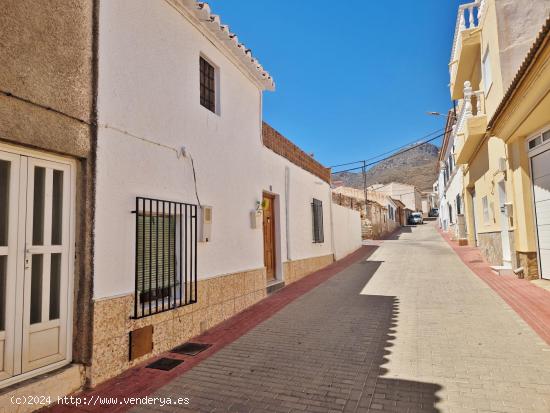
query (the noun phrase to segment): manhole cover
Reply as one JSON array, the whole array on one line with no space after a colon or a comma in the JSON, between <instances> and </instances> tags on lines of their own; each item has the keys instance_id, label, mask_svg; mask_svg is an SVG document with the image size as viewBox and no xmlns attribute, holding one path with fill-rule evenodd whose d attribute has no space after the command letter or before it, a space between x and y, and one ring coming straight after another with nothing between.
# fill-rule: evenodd
<instances>
[{"instance_id":1,"label":"manhole cover","mask_svg":"<svg viewBox=\"0 0 550 413\"><path fill-rule=\"evenodd\" d=\"M178 346L171 350L171 352L181 354L189 355L194 356L212 346L210 345L212 344L195 343L191 342L188 342Z\"/></svg>"},{"instance_id":2,"label":"manhole cover","mask_svg":"<svg viewBox=\"0 0 550 413\"><path fill-rule=\"evenodd\" d=\"M174 368L180 364L183 363L183 360L174 359L170 358L160 358L146 367L148 368L162 370L166 371L170 370Z\"/></svg>"}]
</instances>

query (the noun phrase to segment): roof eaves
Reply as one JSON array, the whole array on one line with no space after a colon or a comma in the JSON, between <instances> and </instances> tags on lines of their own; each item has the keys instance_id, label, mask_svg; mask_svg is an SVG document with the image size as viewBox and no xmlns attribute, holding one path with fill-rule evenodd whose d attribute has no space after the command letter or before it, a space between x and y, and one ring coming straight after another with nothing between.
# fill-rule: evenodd
<instances>
[{"instance_id":1,"label":"roof eaves","mask_svg":"<svg viewBox=\"0 0 550 413\"><path fill-rule=\"evenodd\" d=\"M550 37L550 15L547 19L536 39L522 63L512 82L488 124L487 129L489 130L493 128L498 119L513 96L534 62L536 57Z\"/></svg>"},{"instance_id":2,"label":"roof eaves","mask_svg":"<svg viewBox=\"0 0 550 413\"><path fill-rule=\"evenodd\" d=\"M275 84L272 77L252 54L250 49L246 48L244 44L240 43L237 36L231 32L229 26L222 23L219 16L211 13L209 4L195 0L171 0L180 4L193 16L199 21L201 26L206 29L222 44L226 47L229 51L250 74L257 81L267 90L271 91L275 90Z\"/></svg>"}]
</instances>

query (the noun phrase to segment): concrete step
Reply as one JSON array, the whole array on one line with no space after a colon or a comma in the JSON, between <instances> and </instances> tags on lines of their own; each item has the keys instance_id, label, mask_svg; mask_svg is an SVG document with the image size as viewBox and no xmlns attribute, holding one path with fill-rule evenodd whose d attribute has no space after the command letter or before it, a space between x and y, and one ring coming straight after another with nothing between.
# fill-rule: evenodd
<instances>
[{"instance_id":1,"label":"concrete step","mask_svg":"<svg viewBox=\"0 0 550 413\"><path fill-rule=\"evenodd\" d=\"M280 280L275 280L267 284L266 292L268 295L273 293L278 290L284 287L285 286L285 282Z\"/></svg>"},{"instance_id":2,"label":"concrete step","mask_svg":"<svg viewBox=\"0 0 550 413\"><path fill-rule=\"evenodd\" d=\"M491 268L497 275L504 276L502 275L511 276L515 276L514 272L511 266L505 265L501 265L503 266L491 266Z\"/></svg>"}]
</instances>

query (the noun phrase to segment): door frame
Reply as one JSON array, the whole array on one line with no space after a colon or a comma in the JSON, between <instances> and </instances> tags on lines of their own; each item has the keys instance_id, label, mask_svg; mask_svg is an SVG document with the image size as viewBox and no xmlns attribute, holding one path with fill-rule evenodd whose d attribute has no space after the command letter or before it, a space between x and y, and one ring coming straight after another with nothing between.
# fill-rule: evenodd
<instances>
[{"instance_id":1,"label":"door frame","mask_svg":"<svg viewBox=\"0 0 550 413\"><path fill-rule=\"evenodd\" d=\"M544 278L542 272L542 266L540 252L540 244L539 239L537 218L535 197L532 159L538 155L539 155L550 150L550 141L543 141L538 145L532 149L529 149L529 142L546 132L550 129L550 124L548 124L534 132L525 138L524 143L524 147L528 157L529 172L531 195L531 204L533 215L535 230L535 237L537 252L537 260L539 279L550 280L550 278Z\"/></svg>"},{"instance_id":2,"label":"door frame","mask_svg":"<svg viewBox=\"0 0 550 413\"><path fill-rule=\"evenodd\" d=\"M536 205L534 189L533 164L533 158L546 152L550 150L550 142L546 142L539 146L538 146L530 151L528 150L529 168L529 172L531 195L531 203L532 207L535 231L535 237L537 252L537 263L538 267L539 279L550 280L550 278L544 278L542 271L542 265L540 253L540 247L539 234ZM542 133L540 132L526 139L526 148L528 149L528 142L532 137Z\"/></svg>"},{"instance_id":3,"label":"door frame","mask_svg":"<svg viewBox=\"0 0 550 413\"><path fill-rule=\"evenodd\" d=\"M472 189L467 192L469 192L472 204L472 219L473 227L474 239L474 243L476 247L479 247L478 234L477 229L478 225L477 218L477 210L476 203L477 199L476 192L475 188L472 188Z\"/></svg>"},{"instance_id":4,"label":"door frame","mask_svg":"<svg viewBox=\"0 0 550 413\"><path fill-rule=\"evenodd\" d=\"M276 195L270 192L264 191L262 193L262 203L265 198L271 199L270 200L272 212L272 233L273 255L273 261L274 269L273 267L274 276L272 280L267 280L267 272L266 275L266 282L273 282L278 280L278 263L277 254L279 249L277 247L277 229L276 222L278 222L276 210L275 206L276 200ZM262 225L262 240L263 244L264 266L265 264L265 246L263 228L263 223Z\"/></svg>"},{"instance_id":5,"label":"door frame","mask_svg":"<svg viewBox=\"0 0 550 413\"><path fill-rule=\"evenodd\" d=\"M28 148L11 144L0 142L0 151L10 153L14 155L40 159L47 161L64 164L69 166L70 174L69 194L70 198L69 207L70 207L69 226L69 245L68 249L69 263L68 269L69 273L68 282L67 301L67 311L66 348L66 356L63 360L5 379L0 382L0 389L57 369L71 363L72 359L73 324L74 302L75 255L76 229L76 182L77 164L76 160L47 152ZM17 251L16 258L17 274L21 274L20 272L24 266L24 258L25 239L20 236L23 229L18 228ZM23 173L19 173L19 205L23 199L26 204L26 191L21 191L22 180L27 178L27 172ZM15 337L21 337L22 342L22 325L20 326L15 326ZM24 277L19 276L17 281L16 292L20 288L19 283L22 283Z\"/></svg>"},{"instance_id":6,"label":"door frame","mask_svg":"<svg viewBox=\"0 0 550 413\"><path fill-rule=\"evenodd\" d=\"M509 225L509 220L507 216L505 211L507 200L506 182L503 178L497 183L498 187L500 218L502 250L502 264L509 263L511 264L512 260L512 254L510 238ZM506 260L505 253L506 251L508 255Z\"/></svg>"}]
</instances>

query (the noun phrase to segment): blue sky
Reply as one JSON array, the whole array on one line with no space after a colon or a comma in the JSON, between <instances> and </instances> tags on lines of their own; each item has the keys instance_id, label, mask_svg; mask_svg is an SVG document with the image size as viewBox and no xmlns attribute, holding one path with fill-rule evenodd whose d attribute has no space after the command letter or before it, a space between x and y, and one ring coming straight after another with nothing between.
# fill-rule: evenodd
<instances>
[{"instance_id":1,"label":"blue sky","mask_svg":"<svg viewBox=\"0 0 550 413\"><path fill-rule=\"evenodd\" d=\"M229 25L275 79L277 90L264 93L264 119L307 152L313 152L316 158L327 166L372 157L410 142L444 126L444 118L425 115L425 111L439 111L443 113L450 107L448 65L459 0L376 1L366 0L209 0L213 13L221 15L222 22Z\"/></svg>"}]
</instances>

